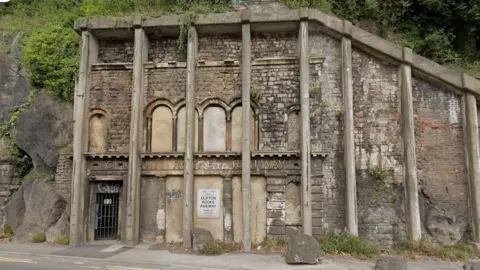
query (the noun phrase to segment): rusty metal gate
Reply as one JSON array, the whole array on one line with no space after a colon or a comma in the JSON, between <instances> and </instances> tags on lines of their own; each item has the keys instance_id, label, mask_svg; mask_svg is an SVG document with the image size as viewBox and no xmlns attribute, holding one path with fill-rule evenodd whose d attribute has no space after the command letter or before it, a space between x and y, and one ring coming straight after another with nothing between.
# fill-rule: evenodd
<instances>
[{"instance_id":1,"label":"rusty metal gate","mask_svg":"<svg viewBox=\"0 0 480 270\"><path fill-rule=\"evenodd\" d=\"M118 230L118 219L119 193L96 193L96 211L95 234L95 240L99 240L116 239Z\"/></svg>"}]
</instances>

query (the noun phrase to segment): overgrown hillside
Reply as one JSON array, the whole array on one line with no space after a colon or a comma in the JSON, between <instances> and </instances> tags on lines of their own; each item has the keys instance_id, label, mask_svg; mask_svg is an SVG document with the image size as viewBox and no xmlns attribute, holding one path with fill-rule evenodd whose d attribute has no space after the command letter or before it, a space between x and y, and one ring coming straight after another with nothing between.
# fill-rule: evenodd
<instances>
[{"instance_id":1,"label":"overgrown hillside","mask_svg":"<svg viewBox=\"0 0 480 270\"><path fill-rule=\"evenodd\" d=\"M5 32L20 31L25 32L24 46L24 63L29 71L29 79L33 87L45 89L63 101L73 102L73 85L78 66L79 36L72 30L74 20L81 16L103 16L133 14L137 13L155 15L170 13L184 13L187 20L191 16L187 14L227 11L231 8L232 0L13 0L6 4L0 4L0 31ZM468 69L472 73L480 73L480 1L476 0L280 0L291 8L306 7L317 8L352 21L352 22L391 40L414 49L414 51L439 63Z\"/></svg>"}]
</instances>

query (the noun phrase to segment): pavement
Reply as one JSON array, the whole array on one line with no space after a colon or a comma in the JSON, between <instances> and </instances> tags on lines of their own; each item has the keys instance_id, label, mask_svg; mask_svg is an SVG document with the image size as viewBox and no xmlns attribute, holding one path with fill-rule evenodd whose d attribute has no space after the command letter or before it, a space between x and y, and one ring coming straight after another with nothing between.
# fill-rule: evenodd
<instances>
[{"instance_id":1,"label":"pavement","mask_svg":"<svg viewBox=\"0 0 480 270\"><path fill-rule=\"evenodd\" d=\"M6 243L0 245L0 270L23 270L36 269L55 270L63 269L76 270L95 269L118 270L148 270L152 269L179 270L235 270L258 269L266 270L299 269L318 269L353 270L374 269L375 261L349 259L345 258L326 257L320 265L301 265L295 266L287 265L283 257L279 255L271 255L238 253L215 256L203 256L188 254L173 253L163 250L149 250L147 245L139 245L133 248L127 248L118 243L100 243L90 244L78 247L72 247L44 244L18 244ZM461 270L464 263L460 262L449 262L429 260L408 261L408 269L419 270Z\"/></svg>"}]
</instances>

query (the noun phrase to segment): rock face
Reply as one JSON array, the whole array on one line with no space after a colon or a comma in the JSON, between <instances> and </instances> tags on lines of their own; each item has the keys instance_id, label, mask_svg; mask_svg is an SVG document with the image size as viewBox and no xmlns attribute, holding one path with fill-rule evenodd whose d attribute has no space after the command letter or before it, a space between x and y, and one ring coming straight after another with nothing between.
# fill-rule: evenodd
<instances>
[{"instance_id":1,"label":"rock face","mask_svg":"<svg viewBox=\"0 0 480 270\"><path fill-rule=\"evenodd\" d=\"M206 243L214 241L211 232L205 229L201 228L194 228L192 233L193 237L193 248L195 252L197 252L201 251L204 247Z\"/></svg>"},{"instance_id":2,"label":"rock face","mask_svg":"<svg viewBox=\"0 0 480 270\"><path fill-rule=\"evenodd\" d=\"M390 257L382 257L376 261L375 268L375 270L406 270L407 268L407 264L406 260L398 258Z\"/></svg>"},{"instance_id":3,"label":"rock face","mask_svg":"<svg viewBox=\"0 0 480 270\"><path fill-rule=\"evenodd\" d=\"M60 149L66 146L72 133L72 105L63 103L43 91L36 96L33 104L24 112L20 114L16 126L16 134L15 136L17 145L26 152L32 159L34 166L38 171L53 172L56 168Z\"/></svg>"},{"instance_id":4,"label":"rock face","mask_svg":"<svg viewBox=\"0 0 480 270\"><path fill-rule=\"evenodd\" d=\"M54 241L61 236L68 236L68 224L69 214L67 202L63 197L57 194L49 184L44 181L49 178L34 171L24 178L24 181L22 185L12 198L5 208L5 224L12 227L14 234L13 240L17 242L23 242L28 241L31 236L41 233L46 233L47 237L47 241Z\"/></svg>"},{"instance_id":5,"label":"rock face","mask_svg":"<svg viewBox=\"0 0 480 270\"><path fill-rule=\"evenodd\" d=\"M443 209L436 205L430 206L426 215L426 225L429 232L431 236L435 241L444 245L453 245L459 242L462 238L467 226L465 220L457 218L456 216L449 213Z\"/></svg>"},{"instance_id":6,"label":"rock face","mask_svg":"<svg viewBox=\"0 0 480 270\"><path fill-rule=\"evenodd\" d=\"M319 244L316 239L310 236L301 234L296 234L291 236L288 243L288 249L286 257L286 262L289 264L318 264L321 260L321 254Z\"/></svg>"},{"instance_id":7,"label":"rock face","mask_svg":"<svg viewBox=\"0 0 480 270\"><path fill-rule=\"evenodd\" d=\"M480 262L476 261L477 262L469 262L463 265L463 269L466 270L480 270Z\"/></svg>"}]
</instances>

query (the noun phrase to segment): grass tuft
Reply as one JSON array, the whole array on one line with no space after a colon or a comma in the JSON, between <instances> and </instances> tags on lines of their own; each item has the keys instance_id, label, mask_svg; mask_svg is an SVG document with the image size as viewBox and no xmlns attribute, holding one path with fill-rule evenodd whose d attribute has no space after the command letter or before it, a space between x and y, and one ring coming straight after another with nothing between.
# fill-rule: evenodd
<instances>
[{"instance_id":1,"label":"grass tuft","mask_svg":"<svg viewBox=\"0 0 480 270\"><path fill-rule=\"evenodd\" d=\"M61 236L56 239L55 244L64 245L69 245L69 237L67 236Z\"/></svg>"},{"instance_id":2,"label":"grass tuft","mask_svg":"<svg viewBox=\"0 0 480 270\"><path fill-rule=\"evenodd\" d=\"M407 241L399 243L394 246L395 251L401 254L407 255L411 257L412 254L417 255L436 257L444 259L453 260L460 260L464 261L479 257L480 253L471 246L467 244L462 243L450 246L446 246L440 245L433 243L427 239L423 238L418 241Z\"/></svg>"},{"instance_id":3,"label":"grass tuft","mask_svg":"<svg viewBox=\"0 0 480 270\"><path fill-rule=\"evenodd\" d=\"M341 254L345 253L350 254L359 259L370 258L376 255L379 251L377 245L367 243L359 237L351 235L346 232L336 233L331 232L326 234L318 239L320 245L320 249L326 253L331 254Z\"/></svg>"},{"instance_id":4,"label":"grass tuft","mask_svg":"<svg viewBox=\"0 0 480 270\"><path fill-rule=\"evenodd\" d=\"M277 237L267 237L262 244L262 247L267 251L277 251L281 249L284 249L287 244L287 240L283 238Z\"/></svg>"},{"instance_id":5,"label":"grass tuft","mask_svg":"<svg viewBox=\"0 0 480 270\"><path fill-rule=\"evenodd\" d=\"M221 242L211 241L207 242L206 242L203 248L204 249L201 249L199 253L202 255L212 256L219 255L226 253L230 253L238 251L242 248L240 244L229 244Z\"/></svg>"},{"instance_id":6,"label":"grass tuft","mask_svg":"<svg viewBox=\"0 0 480 270\"><path fill-rule=\"evenodd\" d=\"M46 241L46 237L45 233L40 233L38 234L32 235L30 240L31 240L32 243L42 243Z\"/></svg>"}]
</instances>

